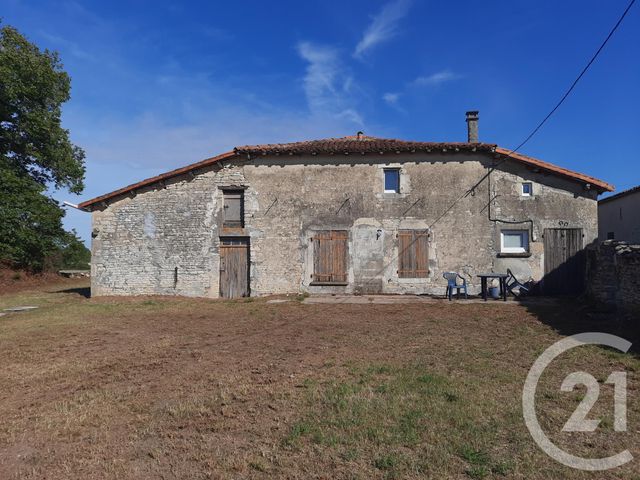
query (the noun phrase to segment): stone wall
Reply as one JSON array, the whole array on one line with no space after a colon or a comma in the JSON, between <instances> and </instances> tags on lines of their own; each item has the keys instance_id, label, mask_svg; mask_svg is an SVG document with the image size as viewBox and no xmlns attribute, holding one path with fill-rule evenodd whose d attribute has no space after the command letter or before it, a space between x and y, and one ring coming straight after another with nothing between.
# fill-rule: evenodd
<instances>
[{"instance_id":1,"label":"stone wall","mask_svg":"<svg viewBox=\"0 0 640 480\"><path fill-rule=\"evenodd\" d=\"M636 244L640 244L640 189L610 199L606 199L599 202L598 209L599 233L599 239L603 241L609 238L609 234L613 235L612 239L630 242Z\"/></svg>"},{"instance_id":2,"label":"stone wall","mask_svg":"<svg viewBox=\"0 0 640 480\"><path fill-rule=\"evenodd\" d=\"M623 241L607 240L588 250L587 277L587 292L589 296L600 303L622 307L640 307L640 245L631 245Z\"/></svg>"},{"instance_id":3,"label":"stone wall","mask_svg":"<svg viewBox=\"0 0 640 480\"><path fill-rule=\"evenodd\" d=\"M479 289L477 273L512 269L522 281L542 278L544 261L542 231L551 227L583 228L586 245L597 237L597 216L596 193L576 182L534 171L509 161L492 170L495 160L491 154L457 152L371 155L299 156L291 155L229 161L185 175L117 199L93 212L93 235L92 295L167 294L216 297L219 293L219 250L223 205L222 187L242 188L245 193L245 229L234 234L250 237L250 295L281 293L444 293L443 271L457 271L466 277L473 293ZM312 286L313 255L310 240L316 230L341 229L349 231L348 286ZM429 229L429 277L409 280L398 276L398 233L399 229ZM500 255L500 229L531 229L530 255L519 259ZM383 193L383 168L401 168L401 193ZM522 180L534 183L534 196L523 198L519 191Z\"/></svg>"}]
</instances>

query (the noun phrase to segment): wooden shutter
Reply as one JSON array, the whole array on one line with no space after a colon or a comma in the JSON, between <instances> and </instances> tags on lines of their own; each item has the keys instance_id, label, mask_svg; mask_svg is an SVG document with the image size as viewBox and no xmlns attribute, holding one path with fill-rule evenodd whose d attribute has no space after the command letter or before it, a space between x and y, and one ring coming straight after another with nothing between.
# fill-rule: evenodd
<instances>
[{"instance_id":1,"label":"wooden shutter","mask_svg":"<svg viewBox=\"0 0 640 480\"><path fill-rule=\"evenodd\" d=\"M224 200L224 218L223 227L243 227L243 196L244 191L233 191L227 190L223 192Z\"/></svg>"},{"instance_id":2,"label":"wooden shutter","mask_svg":"<svg viewBox=\"0 0 640 480\"><path fill-rule=\"evenodd\" d=\"M330 230L327 231L318 231L313 238L314 270L312 283L321 284L347 284L347 273L348 231Z\"/></svg>"},{"instance_id":3,"label":"wooden shutter","mask_svg":"<svg viewBox=\"0 0 640 480\"><path fill-rule=\"evenodd\" d=\"M429 272L428 267L428 231L424 230L400 230L398 234L399 255L398 260L398 274L399 278L426 278Z\"/></svg>"}]
</instances>

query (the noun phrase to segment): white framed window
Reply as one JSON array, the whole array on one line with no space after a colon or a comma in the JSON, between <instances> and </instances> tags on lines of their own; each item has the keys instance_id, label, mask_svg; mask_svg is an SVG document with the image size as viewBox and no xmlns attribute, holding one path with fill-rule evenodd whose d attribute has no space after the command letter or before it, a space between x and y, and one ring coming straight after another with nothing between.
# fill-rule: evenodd
<instances>
[{"instance_id":1,"label":"white framed window","mask_svg":"<svg viewBox=\"0 0 640 480\"><path fill-rule=\"evenodd\" d=\"M533 186L531 182L523 182L521 185L521 195L524 196L532 196L533 194Z\"/></svg>"},{"instance_id":2,"label":"white framed window","mask_svg":"<svg viewBox=\"0 0 640 480\"><path fill-rule=\"evenodd\" d=\"M528 230L501 230L501 253L529 253L529 234Z\"/></svg>"},{"instance_id":3,"label":"white framed window","mask_svg":"<svg viewBox=\"0 0 640 480\"><path fill-rule=\"evenodd\" d=\"M396 168L385 168L384 171L384 193L400 193L400 169Z\"/></svg>"}]
</instances>

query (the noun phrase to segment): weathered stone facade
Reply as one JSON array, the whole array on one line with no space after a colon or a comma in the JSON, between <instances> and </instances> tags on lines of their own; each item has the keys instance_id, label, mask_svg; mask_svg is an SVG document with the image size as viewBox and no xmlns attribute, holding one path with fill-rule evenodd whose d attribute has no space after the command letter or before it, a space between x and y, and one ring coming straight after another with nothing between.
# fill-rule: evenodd
<instances>
[{"instance_id":1,"label":"weathered stone facade","mask_svg":"<svg viewBox=\"0 0 640 480\"><path fill-rule=\"evenodd\" d=\"M478 290L477 272L513 270L521 280L540 279L544 273L544 252L541 238L545 228L564 227L583 228L585 246L597 238L597 192L575 181L535 171L513 161L496 164L495 156L485 152L426 153L349 155L308 155L264 156L247 160L235 159L174 178L117 198L93 210L92 295L121 295L158 294L215 297L219 295L219 252L222 227L223 187L244 189L244 230L232 234L250 237L250 295L309 292L314 293L444 293L443 271L457 271L467 278L473 292ZM312 286L313 256L311 238L316 230L337 229L348 230L348 280L345 286ZM398 278L398 232L401 228L429 230L429 273L427 278ZM529 255L516 258L500 254L500 229L523 229L530 232ZM401 193L383 193L383 168L400 168ZM523 181L533 184L533 196L522 197L520 190Z\"/></svg>"},{"instance_id":2,"label":"weathered stone facade","mask_svg":"<svg viewBox=\"0 0 640 480\"><path fill-rule=\"evenodd\" d=\"M640 308L640 245L631 245L622 241L608 240L594 246L588 250L587 291L591 298L600 303L623 308Z\"/></svg>"},{"instance_id":3,"label":"weathered stone facade","mask_svg":"<svg viewBox=\"0 0 640 480\"><path fill-rule=\"evenodd\" d=\"M640 244L640 186L638 186L606 198L599 201L598 207L599 235L599 240L602 241L609 239L614 239L636 244Z\"/></svg>"}]
</instances>

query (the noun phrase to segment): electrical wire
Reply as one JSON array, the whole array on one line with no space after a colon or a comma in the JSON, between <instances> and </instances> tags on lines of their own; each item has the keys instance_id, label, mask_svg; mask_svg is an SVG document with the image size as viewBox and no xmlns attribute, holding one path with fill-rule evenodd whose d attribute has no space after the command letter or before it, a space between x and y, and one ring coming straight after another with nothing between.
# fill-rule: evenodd
<instances>
[{"instance_id":1,"label":"electrical wire","mask_svg":"<svg viewBox=\"0 0 640 480\"><path fill-rule=\"evenodd\" d=\"M490 175L493 170L503 163L521 148L534 136L565 101L588 70L595 61L618 28L634 4L636 0L631 0L626 8L607 36L585 66L564 94L552 109L518 146L501 157L500 161L492 166L487 174L486 174L472 187L459 196L430 226L430 228L449 212L463 198L475 194L475 190L482 181Z\"/></svg>"},{"instance_id":2,"label":"electrical wire","mask_svg":"<svg viewBox=\"0 0 640 480\"><path fill-rule=\"evenodd\" d=\"M576 78L568 89L554 107L532 131L515 149L511 150L503 160L505 160L512 154L516 152L526 144L541 128L558 109L564 102L574 89L578 83L597 58L606 45L620 25L635 2L637 0L631 0L627 7L600 46Z\"/></svg>"}]
</instances>

